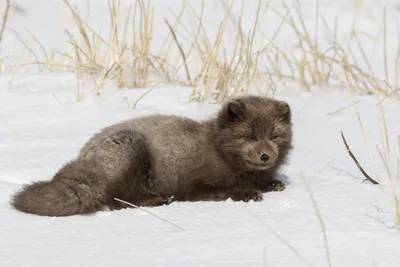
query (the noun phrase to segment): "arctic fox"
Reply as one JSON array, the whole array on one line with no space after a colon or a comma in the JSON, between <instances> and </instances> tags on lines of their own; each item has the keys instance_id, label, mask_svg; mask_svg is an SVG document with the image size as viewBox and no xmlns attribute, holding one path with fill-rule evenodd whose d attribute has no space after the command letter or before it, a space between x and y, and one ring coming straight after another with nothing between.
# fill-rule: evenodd
<instances>
[{"instance_id":1,"label":"arctic fox","mask_svg":"<svg viewBox=\"0 0 400 267\"><path fill-rule=\"evenodd\" d=\"M174 201L222 201L230 198L235 201L262 201L264 192L285 190L284 184L275 179L277 171L285 163L292 148L292 133L291 110L286 102L258 96L236 97L224 104L214 117L203 121L196 121L189 118L171 115L152 115L126 120L103 129L92 137L81 149L77 157L61 167L51 180L35 182L25 186L13 196L11 203L15 208L23 212L45 216L64 216L93 213L107 208L114 210L129 207L114 198L119 198L139 206L156 206L170 203Z\"/></svg>"}]
</instances>

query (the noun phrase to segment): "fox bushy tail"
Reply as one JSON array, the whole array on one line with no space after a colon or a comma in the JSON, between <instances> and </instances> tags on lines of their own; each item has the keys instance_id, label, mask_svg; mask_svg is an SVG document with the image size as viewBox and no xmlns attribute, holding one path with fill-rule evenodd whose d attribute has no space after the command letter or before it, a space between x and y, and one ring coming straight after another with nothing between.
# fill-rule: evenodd
<instances>
[{"instance_id":1,"label":"fox bushy tail","mask_svg":"<svg viewBox=\"0 0 400 267\"><path fill-rule=\"evenodd\" d=\"M78 214L83 214L92 213L100 210L105 197L106 177L92 164L79 160L74 160L64 165L54 176L52 180L35 182L24 186L21 191L17 192L13 197L11 201L12 206L18 210L24 212L44 216L68 216Z\"/></svg>"}]
</instances>

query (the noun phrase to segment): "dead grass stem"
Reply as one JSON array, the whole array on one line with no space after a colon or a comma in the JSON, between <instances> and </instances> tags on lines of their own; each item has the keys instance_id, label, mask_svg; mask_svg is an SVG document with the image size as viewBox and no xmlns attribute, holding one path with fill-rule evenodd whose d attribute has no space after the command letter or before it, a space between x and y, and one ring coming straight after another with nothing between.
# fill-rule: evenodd
<instances>
[{"instance_id":1,"label":"dead grass stem","mask_svg":"<svg viewBox=\"0 0 400 267\"><path fill-rule=\"evenodd\" d=\"M8 17L11 6L10 0L6 0L6 6L3 14L1 30L0 31L0 44L3 39L4 31L5 30L8 19Z\"/></svg>"},{"instance_id":2,"label":"dead grass stem","mask_svg":"<svg viewBox=\"0 0 400 267\"><path fill-rule=\"evenodd\" d=\"M135 205L129 202L116 198L114 198L115 200L125 204L132 207L139 209L145 212L158 219L167 223L180 230L181 231L185 231L185 229L170 221L165 219L165 218L160 217L160 216L153 213L149 211L148 210L141 207Z\"/></svg>"},{"instance_id":3,"label":"dead grass stem","mask_svg":"<svg viewBox=\"0 0 400 267\"><path fill-rule=\"evenodd\" d=\"M313 266L310 262L310 261L305 258L296 248L292 245L282 236L275 230L264 220L261 218L256 214L249 210L250 215L256 219L263 225L276 237L287 247L307 266Z\"/></svg>"}]
</instances>

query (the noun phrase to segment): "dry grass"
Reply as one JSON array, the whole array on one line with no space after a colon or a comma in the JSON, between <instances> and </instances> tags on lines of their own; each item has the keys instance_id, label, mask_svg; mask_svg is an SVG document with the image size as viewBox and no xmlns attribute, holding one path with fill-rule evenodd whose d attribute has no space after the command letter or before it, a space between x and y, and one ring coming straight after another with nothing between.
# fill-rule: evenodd
<instances>
[{"instance_id":1,"label":"dry grass","mask_svg":"<svg viewBox=\"0 0 400 267\"><path fill-rule=\"evenodd\" d=\"M371 62L366 55L366 48L370 43L366 44L360 41L359 35L362 34L356 30L356 23L353 24L350 37L346 42L339 43L338 38L338 28L336 20L332 29L323 14L317 10L315 28L318 29L319 19L324 26L324 30L328 33L328 37L331 41L332 45L326 49L326 47L320 48L319 43L320 39L318 35L312 38L306 25L299 1L296 1L295 12L297 19L297 23L294 15L290 16L287 22L293 30L299 43L294 52L304 56L300 60L292 57L287 53L280 51L284 56L287 65L292 66L292 71L291 75L280 74L279 78L288 78L294 80L298 80L308 91L314 85L338 85L342 87L346 84L341 74L343 70L347 79L347 83L350 88L365 93L372 93L381 92L398 97L394 92L385 90L384 80L376 77L371 66ZM367 69L362 69L360 66L359 58L355 55L354 50L360 51ZM383 36L385 42L386 40L386 19L381 23L384 30ZM388 80L387 69L387 62L385 60L386 80ZM384 50L384 57L386 60L387 51ZM279 73L279 69L275 68L275 73ZM271 66L277 66L271 61ZM278 11L274 12L283 17ZM284 4L285 9L289 10L287 6ZM375 46L377 46L378 42L374 42ZM384 46L386 49L386 41ZM380 36L377 36L378 41ZM398 72L396 67L396 73Z\"/></svg>"},{"instance_id":2,"label":"dry grass","mask_svg":"<svg viewBox=\"0 0 400 267\"><path fill-rule=\"evenodd\" d=\"M390 184L391 189L390 193L393 199L395 219L397 228L400 228L400 205L398 192L396 192L396 188L398 185L400 173L399 171L400 151L397 151L397 164L392 161L392 153L396 153L396 151L392 151L391 148L385 116L382 105L382 101L380 101L378 94L378 103L380 111L380 124L381 148L376 144L376 148L385 167ZM396 140L397 144L397 147L400 147L400 135L398 135ZM396 172L396 164L397 166L397 175ZM397 176L397 181L395 180Z\"/></svg>"},{"instance_id":3,"label":"dry grass","mask_svg":"<svg viewBox=\"0 0 400 267\"><path fill-rule=\"evenodd\" d=\"M114 198L115 200L125 204L134 208L140 209L141 210L162 221L169 224L178 229L181 231L185 231L185 229L170 221L157 215L142 207L137 206L129 202L116 198Z\"/></svg>"},{"instance_id":4,"label":"dry grass","mask_svg":"<svg viewBox=\"0 0 400 267\"><path fill-rule=\"evenodd\" d=\"M379 126L380 136L381 142L380 146L377 144L375 145L379 156L384 166L387 173L387 179L389 180L390 194L393 200L393 204L394 210L393 210L395 225L400 231L400 209L399 192L396 192L396 188L400 180L400 135L397 135L397 140L393 141L398 144L393 147L397 147L396 164L394 163L392 154L396 152L391 149L389 134L382 102L380 94L377 94L377 105L379 108ZM384 185L386 181L383 181L377 169L377 161L373 158L368 140L357 105L350 90L348 91L353 104L358 121L364 137L364 142L368 152L370 160L373 166L376 180L378 180L381 190L385 193L385 189Z\"/></svg>"},{"instance_id":5,"label":"dry grass","mask_svg":"<svg viewBox=\"0 0 400 267\"><path fill-rule=\"evenodd\" d=\"M383 12L382 29L376 36L359 31L354 23L347 41L339 42L337 21L331 26L320 10L318 1L315 16L315 26L307 24L300 1L295 1L295 5L291 8L282 0L282 8L278 10L266 0L258 0L252 28L245 33L242 23L244 18L245 0L228 0L223 4L224 12L218 24L215 36L211 36L205 25L204 0L200 10L194 8L190 1L182 1L181 9L173 21L165 21L165 31L170 33L159 52L154 52L153 43L154 8L151 1L137 0L129 7L127 15L122 16L120 0L108 0L109 13L107 19L109 23L107 36L97 32L67 0L63 0L75 23L76 29L67 31L69 42L65 51L46 51L43 45L31 34L33 42L39 46L46 60L42 61L32 52L35 60L26 64L40 65L42 70L53 71L72 71L76 73L78 84L77 101L80 101L79 82L87 76L94 80L94 89L101 93L101 88L107 80L116 80L118 87L137 88L147 88L151 82L189 85L192 89L191 99L202 102L210 96L220 101L239 94L256 93L275 93L277 83L290 81L299 83L308 92L315 86L327 85L344 86L343 70L350 90L366 93L383 93L387 96L399 98L397 85L398 71L397 65L394 73L389 73L388 59L386 8ZM385 72L384 78L379 78L375 75L366 47L372 44L376 47L383 43L383 57ZM295 37L293 49L286 48L274 41L283 27L289 27ZM273 36L268 39L261 28L263 17L277 15L281 20L277 27L267 29ZM236 2L242 3L240 12L236 17L231 9ZM330 39L330 45L321 45L321 39ZM318 30L322 27L328 36L321 36ZM355 6L362 6L363 1L356 1ZM370 42L366 44L361 38L369 38ZM400 47L396 51L400 59ZM91 4L88 0L88 14ZM14 71L21 66L13 66ZM190 20L183 22L185 16ZM394 77L394 81L390 81L389 77Z\"/></svg>"},{"instance_id":6,"label":"dry grass","mask_svg":"<svg viewBox=\"0 0 400 267\"><path fill-rule=\"evenodd\" d=\"M109 39L104 39L100 34L96 33L71 5L68 0L63 0L70 10L80 34L76 37L69 33L70 43L72 46L74 67L73 69L79 77L79 73L92 74L96 74L96 89L100 88L107 79L112 79L117 81L119 87L147 87L147 81L148 71L151 64L149 52L152 38L153 10L150 1L138 0L133 7L131 6L127 15L123 20L123 25L120 20L120 0L108 0L109 12ZM128 42L127 37L128 30L133 31L133 42ZM140 16L139 21L139 27L134 23L136 16ZM120 29L120 23L124 26ZM128 25L133 25L131 29Z\"/></svg>"}]
</instances>

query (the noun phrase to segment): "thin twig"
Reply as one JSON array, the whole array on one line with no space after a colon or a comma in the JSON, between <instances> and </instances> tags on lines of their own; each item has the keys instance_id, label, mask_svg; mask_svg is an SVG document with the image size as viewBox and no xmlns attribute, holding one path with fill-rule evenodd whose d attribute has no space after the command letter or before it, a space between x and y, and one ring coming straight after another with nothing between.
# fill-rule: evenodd
<instances>
[{"instance_id":1,"label":"thin twig","mask_svg":"<svg viewBox=\"0 0 400 267\"><path fill-rule=\"evenodd\" d=\"M185 229L163 218L141 207L135 205L126 201L118 199L119 198L113 198L116 200L123 203L135 208L141 209L143 211L165 222L177 228L182 231L185 231Z\"/></svg>"},{"instance_id":2,"label":"thin twig","mask_svg":"<svg viewBox=\"0 0 400 267\"><path fill-rule=\"evenodd\" d=\"M187 79L190 83L191 79L188 67L187 65L186 56L182 48L177 39L177 37L173 29L169 23L167 19L165 19L165 23L166 23L177 45L182 57L184 61L184 63Z\"/></svg>"},{"instance_id":3,"label":"thin twig","mask_svg":"<svg viewBox=\"0 0 400 267\"><path fill-rule=\"evenodd\" d=\"M358 161L355 157L351 150L350 149L348 144L344 136L343 131L341 131L341 133L342 139L346 148L346 149L350 156L353 160L357 166L358 168L364 176L365 178L373 184L379 184L379 183L369 176L360 165Z\"/></svg>"}]
</instances>

